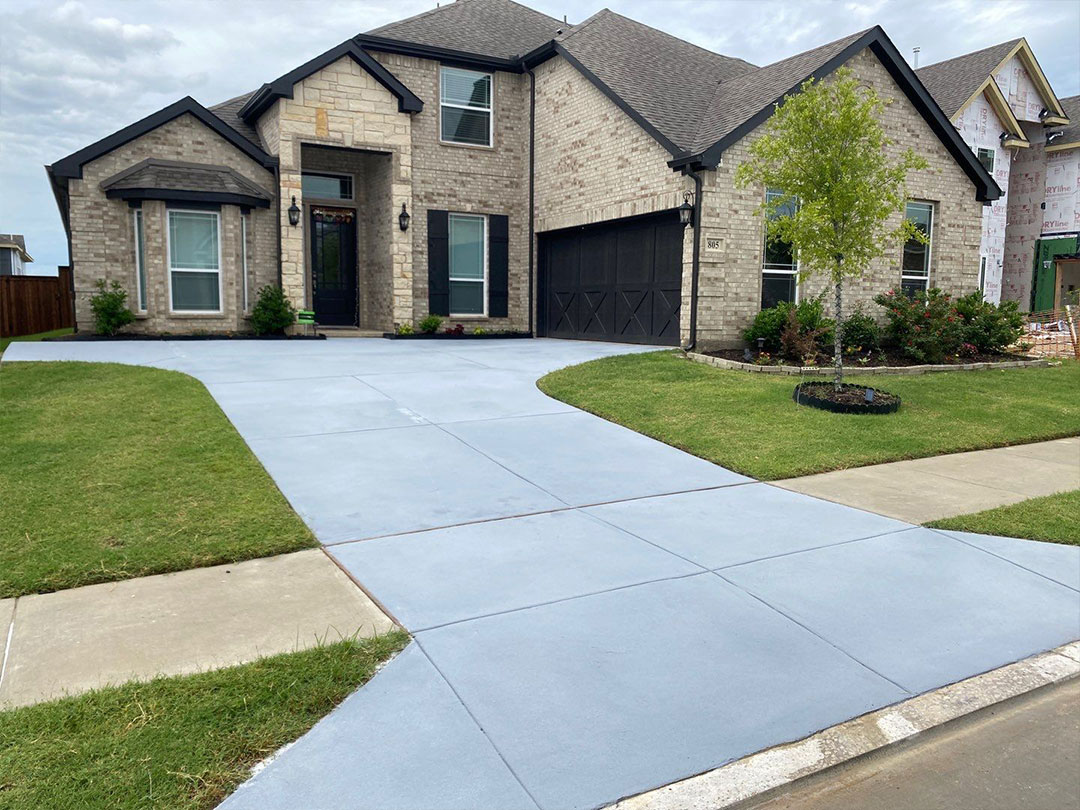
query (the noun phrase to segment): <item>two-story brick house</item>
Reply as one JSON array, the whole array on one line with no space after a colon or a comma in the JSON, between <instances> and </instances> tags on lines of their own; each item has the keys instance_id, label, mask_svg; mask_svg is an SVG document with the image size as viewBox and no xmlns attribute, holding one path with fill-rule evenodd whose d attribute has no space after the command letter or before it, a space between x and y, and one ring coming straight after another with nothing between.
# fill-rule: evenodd
<instances>
[{"instance_id":1,"label":"two-story brick house","mask_svg":"<svg viewBox=\"0 0 1080 810\"><path fill-rule=\"evenodd\" d=\"M781 246L766 247L760 205L767 189L736 189L733 174L755 132L782 99L810 76L824 77L844 64L892 101L883 121L897 151L912 146L931 166L910 176L908 216L924 224L932 244L900 247L852 287L856 301L894 287L938 286L960 294L977 287L982 209L1002 193L880 28L872 28L762 68L696 46L606 10L573 27L508 0L462 0L352 38L252 92L207 109L188 97L48 167L70 242L80 326L89 325L88 296L97 278L117 279L127 287L139 317L134 330L171 332L244 330L258 287L278 283L297 307L313 308L321 324L387 331L433 312L472 328L517 330L552 336L672 344L736 344L741 330L760 307L815 292L822 282L796 283L797 260ZM680 223L679 207L690 205L690 228Z\"/></svg>"}]
</instances>

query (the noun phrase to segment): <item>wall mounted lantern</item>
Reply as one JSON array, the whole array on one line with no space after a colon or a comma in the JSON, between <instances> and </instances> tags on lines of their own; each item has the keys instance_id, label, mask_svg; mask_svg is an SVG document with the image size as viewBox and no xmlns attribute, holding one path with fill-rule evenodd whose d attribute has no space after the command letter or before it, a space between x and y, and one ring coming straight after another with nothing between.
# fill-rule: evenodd
<instances>
[{"instance_id":1,"label":"wall mounted lantern","mask_svg":"<svg viewBox=\"0 0 1080 810\"><path fill-rule=\"evenodd\" d=\"M680 221L684 228L692 225L694 208L692 201L693 197L693 193L688 191L684 193L684 201L678 208Z\"/></svg>"},{"instance_id":2,"label":"wall mounted lantern","mask_svg":"<svg viewBox=\"0 0 1080 810\"><path fill-rule=\"evenodd\" d=\"M400 228L403 232L407 231L411 217L406 208L406 204L403 202L400 214L398 216L398 221Z\"/></svg>"},{"instance_id":3,"label":"wall mounted lantern","mask_svg":"<svg viewBox=\"0 0 1080 810\"><path fill-rule=\"evenodd\" d=\"M288 213L290 225L295 226L299 224L301 211L296 202L296 197L292 196L292 205L288 209Z\"/></svg>"}]
</instances>

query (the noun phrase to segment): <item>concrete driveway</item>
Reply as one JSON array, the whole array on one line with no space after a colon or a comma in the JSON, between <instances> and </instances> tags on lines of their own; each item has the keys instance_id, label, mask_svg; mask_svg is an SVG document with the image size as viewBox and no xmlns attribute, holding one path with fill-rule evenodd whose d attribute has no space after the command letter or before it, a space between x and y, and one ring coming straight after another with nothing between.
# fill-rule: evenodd
<instances>
[{"instance_id":1,"label":"concrete driveway","mask_svg":"<svg viewBox=\"0 0 1080 810\"><path fill-rule=\"evenodd\" d=\"M322 342L21 343L10 346L3 360L80 359L139 363L183 371L203 380L290 501L336 558L414 634L415 641L378 675L223 803L230 810L310 807L400 810L490 810L592 808L671 782L917 694L1080 638L1080 549L938 532L761 484L544 397L533 380L554 368L637 349L624 346L542 340L453 342L338 340Z\"/></svg>"}]
</instances>

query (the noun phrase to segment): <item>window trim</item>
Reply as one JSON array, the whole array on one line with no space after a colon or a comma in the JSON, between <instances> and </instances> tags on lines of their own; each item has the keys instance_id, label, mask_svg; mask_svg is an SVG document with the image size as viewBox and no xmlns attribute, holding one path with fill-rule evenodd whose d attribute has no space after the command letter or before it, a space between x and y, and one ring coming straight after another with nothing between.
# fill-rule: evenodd
<instances>
[{"instance_id":1,"label":"window trim","mask_svg":"<svg viewBox=\"0 0 1080 810\"><path fill-rule=\"evenodd\" d=\"M169 308L170 314L212 316L224 314L223 304L222 269L221 212L216 210L173 208L168 208L167 212L166 225L166 254L168 270L168 282ZM216 270L189 268L174 268L172 264L171 243L171 217L173 213L193 213L205 215L209 214L214 216L217 228L217 266ZM178 310L173 307L173 295L172 274L176 272L195 272L199 273L216 272L218 283L218 308L214 310Z\"/></svg>"},{"instance_id":2,"label":"window trim","mask_svg":"<svg viewBox=\"0 0 1080 810\"><path fill-rule=\"evenodd\" d=\"M795 276L795 297L793 303L798 306L801 296L801 285L798 278L801 268L801 262L796 251L794 251L795 266L793 270L770 268L766 268L766 253L768 245L768 231L767 227L768 217L763 220L762 253L759 280L759 291L758 298L759 310L763 309L762 302L765 274ZM782 191L766 188L765 193L765 201L768 202L770 192L782 196Z\"/></svg>"},{"instance_id":3,"label":"window trim","mask_svg":"<svg viewBox=\"0 0 1080 810\"><path fill-rule=\"evenodd\" d=\"M930 215L929 225L927 234L928 238L926 245L926 275L912 275L904 273L903 260L903 251L906 246L906 241L901 249L901 291L905 281L924 281L923 291L929 290L932 271L934 228L936 218L935 205L932 201L918 200L907 200L905 204L905 221L907 217L907 206L912 205L920 205L928 208Z\"/></svg>"},{"instance_id":4,"label":"window trim","mask_svg":"<svg viewBox=\"0 0 1080 810\"><path fill-rule=\"evenodd\" d=\"M495 72L478 71L447 65L440 65L438 82L439 94L439 115L438 127L439 143L444 145L469 148L494 149L495 92ZM443 106L474 111L487 111L489 123L488 130L488 144L475 144L449 140L444 139L442 130ZM479 76L487 76L489 80L489 106L485 108L448 102L443 99L443 85L442 80L443 74L446 69L454 70Z\"/></svg>"},{"instance_id":5,"label":"window trim","mask_svg":"<svg viewBox=\"0 0 1080 810\"><path fill-rule=\"evenodd\" d=\"M488 318L489 304L489 224L488 215L462 212L448 212L448 239L447 243L448 257L448 301L447 308L450 313L449 318L471 319ZM479 313L455 313L450 310L449 301L452 297L452 286L455 281L475 284L479 280L472 278L461 278L455 279L452 274L451 249L453 222L455 218L472 219L479 219L482 224L482 252L483 276L480 282L482 286L482 298L483 310Z\"/></svg>"},{"instance_id":6,"label":"window trim","mask_svg":"<svg viewBox=\"0 0 1080 810\"><path fill-rule=\"evenodd\" d=\"M145 274L145 237L143 212L141 208L134 208L133 217L136 276L136 300L139 314L146 314L148 310L148 290L146 289L148 280L144 278Z\"/></svg>"},{"instance_id":7,"label":"window trim","mask_svg":"<svg viewBox=\"0 0 1080 810\"><path fill-rule=\"evenodd\" d=\"M305 170L301 169L301 196L314 200L332 200L338 203L349 202L356 203L356 184L355 175L351 173L343 172L324 171L315 169L309 170ZM303 190L303 176L315 176L331 178L347 178L350 182L350 195L348 198L340 197L323 197L315 195L304 195Z\"/></svg>"}]
</instances>

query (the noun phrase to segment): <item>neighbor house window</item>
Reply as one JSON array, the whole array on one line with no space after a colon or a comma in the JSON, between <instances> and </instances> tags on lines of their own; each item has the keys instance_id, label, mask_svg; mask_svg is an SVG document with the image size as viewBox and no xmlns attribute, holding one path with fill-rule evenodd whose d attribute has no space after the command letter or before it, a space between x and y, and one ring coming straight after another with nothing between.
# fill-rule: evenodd
<instances>
[{"instance_id":1,"label":"neighbor house window","mask_svg":"<svg viewBox=\"0 0 1080 810\"><path fill-rule=\"evenodd\" d=\"M770 239L766 228L763 253L761 305L762 309L771 308L784 301L796 302L797 298L797 277L798 269L796 256L792 244L775 239ZM793 215L796 209L796 202L790 201L768 216L771 221ZM777 189L767 189L765 201L770 202L784 195Z\"/></svg>"},{"instance_id":2,"label":"neighbor house window","mask_svg":"<svg viewBox=\"0 0 1080 810\"><path fill-rule=\"evenodd\" d=\"M219 213L212 211L169 210L168 215L168 247L170 278L171 310L181 312L220 312L220 258Z\"/></svg>"},{"instance_id":3,"label":"neighbor house window","mask_svg":"<svg viewBox=\"0 0 1080 810\"><path fill-rule=\"evenodd\" d=\"M983 255L980 259L978 282L978 288L980 292L985 292L986 271L987 263L987 257Z\"/></svg>"},{"instance_id":4,"label":"neighbor house window","mask_svg":"<svg viewBox=\"0 0 1080 810\"><path fill-rule=\"evenodd\" d=\"M486 220L484 216L457 214L449 214L449 261L450 315L485 315L486 291Z\"/></svg>"},{"instance_id":5,"label":"neighbor house window","mask_svg":"<svg viewBox=\"0 0 1080 810\"><path fill-rule=\"evenodd\" d=\"M977 148L977 156L980 163L981 163L988 173L993 173L995 160L995 152L993 149L983 148Z\"/></svg>"},{"instance_id":6,"label":"neighbor house window","mask_svg":"<svg viewBox=\"0 0 1080 810\"><path fill-rule=\"evenodd\" d=\"M302 192L305 197L312 197L324 199L353 200L353 182L351 176L325 173L303 172L302 177Z\"/></svg>"},{"instance_id":7,"label":"neighbor house window","mask_svg":"<svg viewBox=\"0 0 1080 810\"><path fill-rule=\"evenodd\" d=\"M442 67L440 77L441 125L441 141L453 143L486 146L492 145L492 75L456 68Z\"/></svg>"},{"instance_id":8,"label":"neighbor house window","mask_svg":"<svg viewBox=\"0 0 1080 810\"><path fill-rule=\"evenodd\" d=\"M241 225L242 291L243 309L246 313L249 309L249 291L248 268L248 251L247 236L248 230L247 226L248 220L248 215L242 213L241 218Z\"/></svg>"},{"instance_id":9,"label":"neighbor house window","mask_svg":"<svg viewBox=\"0 0 1080 810\"><path fill-rule=\"evenodd\" d=\"M929 203L917 202L910 202L906 204L905 216L928 240L924 243L915 239L909 239L905 244L903 249L901 287L904 293L910 296L919 291L926 290L929 285L930 266L932 243L933 205Z\"/></svg>"},{"instance_id":10,"label":"neighbor house window","mask_svg":"<svg viewBox=\"0 0 1080 810\"><path fill-rule=\"evenodd\" d=\"M136 271L138 310L145 313L148 309L147 292L147 281L144 256L144 244L143 213L141 209L134 209L134 218L135 255Z\"/></svg>"}]
</instances>

